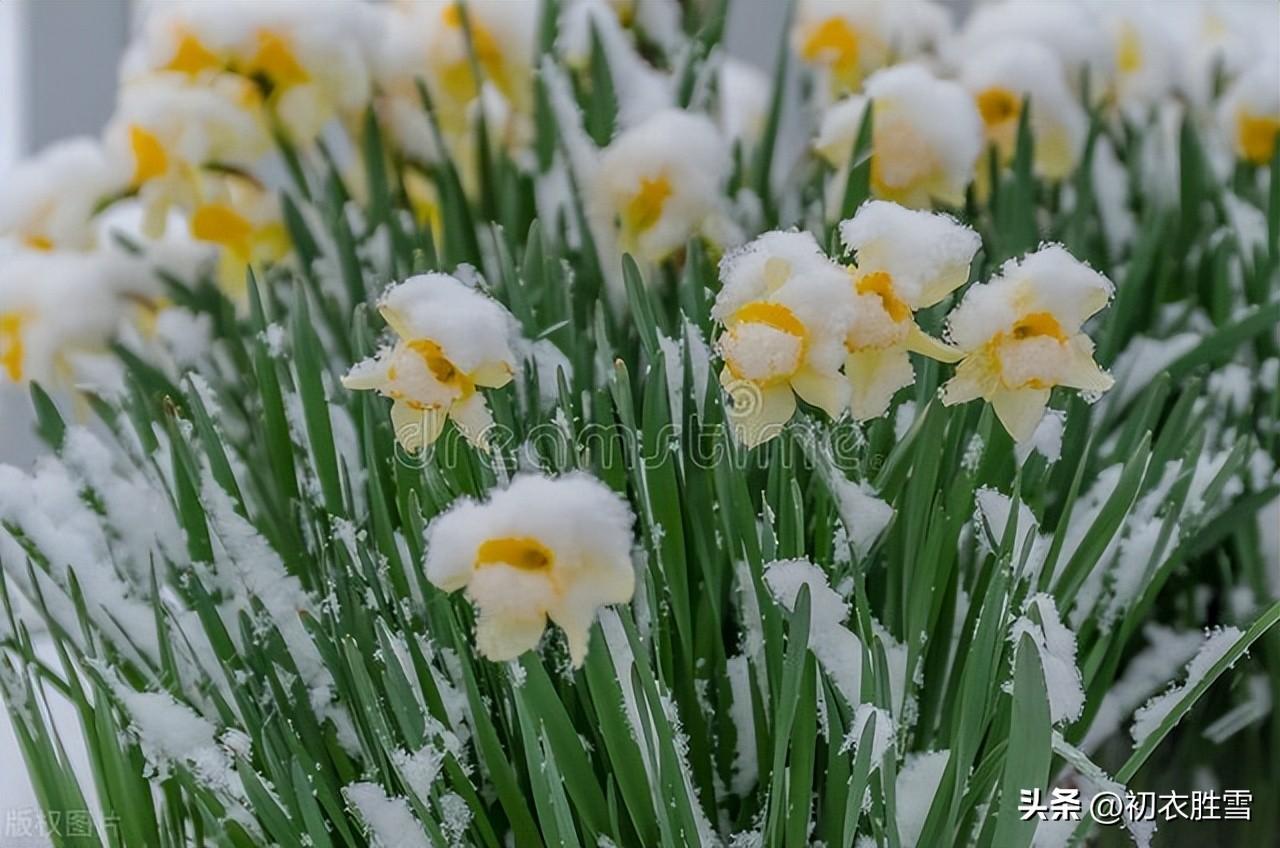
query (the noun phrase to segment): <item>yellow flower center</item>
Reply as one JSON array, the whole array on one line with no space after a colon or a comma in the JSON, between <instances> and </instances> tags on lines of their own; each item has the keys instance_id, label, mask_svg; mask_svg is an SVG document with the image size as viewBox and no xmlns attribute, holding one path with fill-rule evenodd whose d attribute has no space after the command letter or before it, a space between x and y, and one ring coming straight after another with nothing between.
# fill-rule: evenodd
<instances>
[{"instance_id":1,"label":"yellow flower center","mask_svg":"<svg viewBox=\"0 0 1280 848\"><path fill-rule=\"evenodd\" d=\"M798 371L804 359L808 343L808 332L805 326L787 306L760 300L744 305L729 319L731 344L725 349L725 364L736 379L749 380L763 386L772 385L787 380ZM740 331L752 325L763 326L792 337L790 355L785 362L770 361L767 355L757 362L748 361L757 351L750 350L744 345L738 348Z\"/></svg>"},{"instance_id":2,"label":"yellow flower center","mask_svg":"<svg viewBox=\"0 0 1280 848\"><path fill-rule=\"evenodd\" d=\"M858 67L860 48L858 32L845 19L831 16L814 28L802 46L802 56L808 62L828 61L838 81L849 88L855 88L858 83Z\"/></svg>"},{"instance_id":3,"label":"yellow flower center","mask_svg":"<svg viewBox=\"0 0 1280 848\"><path fill-rule=\"evenodd\" d=\"M1038 312L1025 315L1015 323L1009 334L1015 339L1022 340L1036 337L1047 336L1061 342L1067 342L1067 337L1057 319L1050 312Z\"/></svg>"},{"instance_id":4,"label":"yellow flower center","mask_svg":"<svg viewBox=\"0 0 1280 848\"><path fill-rule=\"evenodd\" d=\"M902 299L898 297L894 288L891 275L881 270L863 275L858 277L855 286L856 292L861 295L872 294L878 296L886 312L895 323L899 323L911 317L911 309Z\"/></svg>"},{"instance_id":5,"label":"yellow flower center","mask_svg":"<svg viewBox=\"0 0 1280 848\"><path fill-rule=\"evenodd\" d=\"M135 162L133 181L136 186L163 175L168 170L169 162L168 155L164 147L156 136L147 130L137 125L130 125L129 130L129 141Z\"/></svg>"},{"instance_id":6,"label":"yellow flower center","mask_svg":"<svg viewBox=\"0 0 1280 848\"><path fill-rule=\"evenodd\" d=\"M487 540L480 545L477 551L475 562L476 567L497 564L505 564L524 571L537 572L551 569L555 559L553 552L538 540L531 537L501 537Z\"/></svg>"},{"instance_id":7,"label":"yellow flower center","mask_svg":"<svg viewBox=\"0 0 1280 848\"><path fill-rule=\"evenodd\" d=\"M1121 32L1117 49L1117 67L1122 74L1131 74L1139 70L1143 64L1143 58L1141 41L1135 28L1130 24L1125 24Z\"/></svg>"},{"instance_id":8,"label":"yellow flower center","mask_svg":"<svg viewBox=\"0 0 1280 848\"><path fill-rule=\"evenodd\" d=\"M220 68L222 63L218 56L211 51L195 36L188 32L182 32L179 36L177 46L171 59L161 70L173 71L194 76L206 71Z\"/></svg>"},{"instance_id":9,"label":"yellow flower center","mask_svg":"<svg viewBox=\"0 0 1280 848\"><path fill-rule=\"evenodd\" d=\"M1269 162L1274 153L1280 129L1280 117L1254 115L1242 110L1238 113L1237 122L1238 146L1245 159L1254 164L1261 165Z\"/></svg>"},{"instance_id":10,"label":"yellow flower center","mask_svg":"<svg viewBox=\"0 0 1280 848\"><path fill-rule=\"evenodd\" d=\"M661 175L655 178L642 177L640 181L639 189L627 204L624 213L624 221L628 230L634 233L642 233L653 227L660 219L667 200L673 192L669 178Z\"/></svg>"},{"instance_id":11,"label":"yellow flower center","mask_svg":"<svg viewBox=\"0 0 1280 848\"><path fill-rule=\"evenodd\" d=\"M45 252L52 251L55 246L53 240L47 236L40 234L27 234L22 239L23 244L32 249Z\"/></svg>"},{"instance_id":12,"label":"yellow flower center","mask_svg":"<svg viewBox=\"0 0 1280 848\"><path fill-rule=\"evenodd\" d=\"M1015 92L1007 88L996 86L992 86L978 93L976 97L976 103L981 116L985 124L989 127L999 126L1009 121L1018 119L1021 111L1021 100Z\"/></svg>"},{"instance_id":13,"label":"yellow flower center","mask_svg":"<svg viewBox=\"0 0 1280 848\"><path fill-rule=\"evenodd\" d=\"M227 204L221 203L211 203L200 206L194 213L191 220L191 232L194 238L218 244L232 251L240 258L247 259L250 253L254 229L251 223Z\"/></svg>"},{"instance_id":14,"label":"yellow flower center","mask_svg":"<svg viewBox=\"0 0 1280 848\"><path fill-rule=\"evenodd\" d=\"M464 396L470 393L474 387L469 377L445 356L441 347L434 341L427 339L417 339L406 343L409 348L421 357L427 368L440 383L459 390Z\"/></svg>"},{"instance_id":15,"label":"yellow flower center","mask_svg":"<svg viewBox=\"0 0 1280 848\"><path fill-rule=\"evenodd\" d=\"M249 63L248 76L263 76L273 87L286 88L308 82L311 77L296 56L287 38L269 30L263 30L258 33L258 51Z\"/></svg>"},{"instance_id":16,"label":"yellow flower center","mask_svg":"<svg viewBox=\"0 0 1280 848\"><path fill-rule=\"evenodd\" d=\"M23 377L24 346L22 332L25 321L23 314L15 312L0 313L0 367L14 383L19 382Z\"/></svg>"}]
</instances>

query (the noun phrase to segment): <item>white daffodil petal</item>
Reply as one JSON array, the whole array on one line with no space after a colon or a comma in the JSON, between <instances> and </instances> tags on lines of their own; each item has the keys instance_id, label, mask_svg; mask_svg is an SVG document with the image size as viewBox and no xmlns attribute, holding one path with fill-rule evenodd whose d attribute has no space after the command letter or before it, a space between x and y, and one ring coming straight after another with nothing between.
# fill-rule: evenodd
<instances>
[{"instance_id":1,"label":"white daffodil petal","mask_svg":"<svg viewBox=\"0 0 1280 848\"><path fill-rule=\"evenodd\" d=\"M1020 389L1001 389L995 392L990 399L993 408L999 420L1016 442L1024 442L1032 436L1044 415L1050 395L1049 389L1022 388Z\"/></svg>"},{"instance_id":2,"label":"white daffodil petal","mask_svg":"<svg viewBox=\"0 0 1280 848\"><path fill-rule=\"evenodd\" d=\"M392 424L397 440L405 450L411 453L418 453L425 446L434 443L442 431L447 415L445 411L437 407L417 408L410 404L402 401L397 401L392 405L391 416Z\"/></svg>"},{"instance_id":3,"label":"white daffodil petal","mask_svg":"<svg viewBox=\"0 0 1280 848\"><path fill-rule=\"evenodd\" d=\"M513 375L511 367L505 362L484 362L469 374L470 379L478 386L489 388L500 388L511 382Z\"/></svg>"},{"instance_id":4,"label":"white daffodil petal","mask_svg":"<svg viewBox=\"0 0 1280 848\"><path fill-rule=\"evenodd\" d=\"M850 391L848 382L838 374L826 374L805 366L791 378L791 385L797 395L806 402L821 409L834 419L842 413L849 403Z\"/></svg>"},{"instance_id":5,"label":"white daffodil petal","mask_svg":"<svg viewBox=\"0 0 1280 848\"><path fill-rule=\"evenodd\" d=\"M886 412L894 394L914 381L914 370L905 346L883 349L868 349L850 352L846 360L846 372L851 388L850 408L854 418L858 420L867 420L881 416Z\"/></svg>"},{"instance_id":6,"label":"white daffodil petal","mask_svg":"<svg viewBox=\"0 0 1280 848\"><path fill-rule=\"evenodd\" d=\"M1085 336L1077 336L1067 343L1068 362L1060 378L1061 385L1085 391L1096 392L1105 392L1114 385L1114 379L1097 365L1092 356L1092 343Z\"/></svg>"},{"instance_id":7,"label":"white daffodil petal","mask_svg":"<svg viewBox=\"0 0 1280 848\"><path fill-rule=\"evenodd\" d=\"M482 607L476 622L476 646L480 653L489 660L497 662L512 660L537 647L546 626L546 615L540 612L535 615L520 616L487 612Z\"/></svg>"},{"instance_id":8,"label":"white daffodil petal","mask_svg":"<svg viewBox=\"0 0 1280 848\"><path fill-rule=\"evenodd\" d=\"M737 381L729 387L733 404L728 413L740 441L747 447L754 447L778 435L794 414L796 407L795 395L787 384L764 387L745 381Z\"/></svg>"},{"instance_id":9,"label":"white daffodil petal","mask_svg":"<svg viewBox=\"0 0 1280 848\"><path fill-rule=\"evenodd\" d=\"M486 402L480 394L474 393L469 396L454 403L449 410L449 415L464 435L471 443L480 447L487 447L489 432L495 423Z\"/></svg>"}]
</instances>

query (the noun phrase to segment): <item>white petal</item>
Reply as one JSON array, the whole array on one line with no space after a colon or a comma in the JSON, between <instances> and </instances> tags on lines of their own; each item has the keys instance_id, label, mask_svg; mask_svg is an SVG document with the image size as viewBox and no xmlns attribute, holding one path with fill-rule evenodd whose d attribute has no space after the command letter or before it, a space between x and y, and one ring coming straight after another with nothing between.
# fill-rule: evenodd
<instances>
[{"instance_id":1,"label":"white petal","mask_svg":"<svg viewBox=\"0 0 1280 848\"><path fill-rule=\"evenodd\" d=\"M906 347L893 347L884 349L870 349L852 352L846 358L846 373L852 390L850 406L855 420L866 420L878 417L885 413L894 394L914 381L914 372Z\"/></svg>"},{"instance_id":2,"label":"white petal","mask_svg":"<svg viewBox=\"0 0 1280 848\"><path fill-rule=\"evenodd\" d=\"M1031 438L1044 414L1050 395L1050 389L1041 389L1024 388L1020 389L1000 389L991 396L992 406L999 420L1016 442L1024 442Z\"/></svg>"},{"instance_id":3,"label":"white petal","mask_svg":"<svg viewBox=\"0 0 1280 848\"><path fill-rule=\"evenodd\" d=\"M740 442L747 447L753 447L778 435L787 421L793 416L796 408L795 397L790 386L785 384L766 387L747 381L731 379L728 387L732 400L732 406L727 410Z\"/></svg>"},{"instance_id":4,"label":"white petal","mask_svg":"<svg viewBox=\"0 0 1280 848\"><path fill-rule=\"evenodd\" d=\"M838 374L826 374L805 366L791 378L791 385L796 394L807 403L822 409L833 419L838 417L848 406L850 395L850 388L847 381Z\"/></svg>"},{"instance_id":5,"label":"white petal","mask_svg":"<svg viewBox=\"0 0 1280 848\"><path fill-rule=\"evenodd\" d=\"M540 612L535 615L517 616L487 612L482 608L476 622L476 645L479 652L488 659L495 662L511 660L526 652L536 648L545 629L546 615Z\"/></svg>"},{"instance_id":6,"label":"white petal","mask_svg":"<svg viewBox=\"0 0 1280 848\"><path fill-rule=\"evenodd\" d=\"M391 416L392 424L397 440L405 450L411 453L417 453L426 445L432 444L439 436L447 416L443 410L433 407L418 409L402 401L397 401L392 405Z\"/></svg>"},{"instance_id":7,"label":"white petal","mask_svg":"<svg viewBox=\"0 0 1280 848\"><path fill-rule=\"evenodd\" d=\"M466 398L456 402L450 408L449 415L462 432L471 443L483 449L487 446L489 433L495 422L483 396L478 393L473 393Z\"/></svg>"}]
</instances>

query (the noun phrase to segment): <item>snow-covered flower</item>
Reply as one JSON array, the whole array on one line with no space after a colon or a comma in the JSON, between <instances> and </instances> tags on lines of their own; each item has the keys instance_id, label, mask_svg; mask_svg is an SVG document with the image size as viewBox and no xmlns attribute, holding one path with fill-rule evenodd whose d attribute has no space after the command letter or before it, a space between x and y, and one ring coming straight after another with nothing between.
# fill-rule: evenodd
<instances>
[{"instance_id":1,"label":"snow-covered flower","mask_svg":"<svg viewBox=\"0 0 1280 848\"><path fill-rule=\"evenodd\" d=\"M1280 133L1280 56L1273 56L1242 74L1223 97L1219 107L1219 123L1237 157L1255 165L1263 165L1272 160Z\"/></svg>"},{"instance_id":2,"label":"snow-covered flower","mask_svg":"<svg viewBox=\"0 0 1280 848\"><path fill-rule=\"evenodd\" d=\"M966 188L972 180L983 139L982 122L972 96L956 82L938 79L922 66L908 64L881 70L867 80L864 94L847 99L830 108L823 117L815 147L839 171L832 183L844 189L843 178L868 102L874 102L871 174L872 189L875 196L915 208L929 208L935 201L952 206L962 205Z\"/></svg>"},{"instance_id":3,"label":"snow-covered flower","mask_svg":"<svg viewBox=\"0 0 1280 848\"><path fill-rule=\"evenodd\" d=\"M776 436L796 410L796 396L836 417L844 411L849 399L849 386L838 372L844 357L844 339L853 318L853 293L846 271L825 257L813 236L803 232L769 232L721 260L720 274L723 285L711 314L724 327L716 345L725 365L719 378L733 400L729 413L741 442L750 447Z\"/></svg>"},{"instance_id":4,"label":"snow-covered flower","mask_svg":"<svg viewBox=\"0 0 1280 848\"><path fill-rule=\"evenodd\" d=\"M244 103L245 81L227 76L208 86L191 85L175 74L159 74L125 87L115 115L105 131L105 142L110 155L129 176L130 186L135 189L146 212L145 230L152 238L163 233L170 208L175 206L189 212L202 202L210 172L248 168L270 149L271 140L262 122Z\"/></svg>"},{"instance_id":5,"label":"snow-covered flower","mask_svg":"<svg viewBox=\"0 0 1280 848\"><path fill-rule=\"evenodd\" d=\"M93 139L82 137L55 143L0 176L0 236L12 237L28 248L39 250L69 249L84 250L93 247L96 240L94 217L99 204L124 189L124 182L110 163L99 143Z\"/></svg>"},{"instance_id":6,"label":"snow-covered flower","mask_svg":"<svg viewBox=\"0 0 1280 848\"><path fill-rule=\"evenodd\" d=\"M407 451L416 452L437 439L447 419L452 419L466 437L481 446L494 420L479 388L499 388L511 380L516 364L509 342L512 318L505 308L484 294L445 274L431 273L412 277L389 289L379 303L379 311L398 337L395 345L354 366L341 382L351 390L376 390L395 401L390 412L397 439Z\"/></svg>"},{"instance_id":7,"label":"snow-covered flower","mask_svg":"<svg viewBox=\"0 0 1280 848\"><path fill-rule=\"evenodd\" d=\"M254 103L266 106L300 140L311 140L332 117L362 109L371 91L369 60L378 41L378 17L372 8L352 0L332 0L320 5L279 1L254 3L208 2L180 2L160 4L146 17L143 33L127 53L121 71L127 86L158 71L180 74L201 85L227 75L234 75L253 83Z\"/></svg>"},{"instance_id":8,"label":"snow-covered flower","mask_svg":"<svg viewBox=\"0 0 1280 848\"><path fill-rule=\"evenodd\" d=\"M517 476L508 488L494 493L487 502L462 501L433 522L427 532L426 574L429 580L447 593L462 589L476 608L476 645L481 654L493 661L511 660L537 647L549 619L564 631L573 667L580 667L587 653L589 632L600 606L629 602L633 594L635 578L631 557L633 515L625 500L600 481L581 472L554 478L532 475Z\"/></svg>"},{"instance_id":9,"label":"snow-covered flower","mask_svg":"<svg viewBox=\"0 0 1280 848\"><path fill-rule=\"evenodd\" d=\"M965 354L952 379L944 386L943 403L950 405L981 398L988 400L1005 429L1019 442L1029 439L1043 416L1053 387L1063 386L1094 394L1109 390L1114 380L1093 361L1093 341L1081 330L1084 322L1108 303L1114 288L1109 280L1056 245L1048 245L1020 260L1010 260L991 281L971 287L947 320L951 341Z\"/></svg>"},{"instance_id":10,"label":"snow-covered flower","mask_svg":"<svg viewBox=\"0 0 1280 848\"><path fill-rule=\"evenodd\" d=\"M715 125L707 117L677 109L664 110L617 136L600 154L587 195L587 210L599 245L615 245L644 262L660 262L684 246L689 237L700 236L722 247L737 237L732 224L724 214L722 196L731 165L727 147Z\"/></svg>"},{"instance_id":11,"label":"snow-covered flower","mask_svg":"<svg viewBox=\"0 0 1280 848\"><path fill-rule=\"evenodd\" d=\"M501 0L469 0L465 5L454 0L428 0L401 4L387 10L387 20L376 62L376 76L382 95L380 106L383 116L399 144L421 160L432 161L439 155L417 86L420 79L429 92L442 131L458 154L474 146L469 134L482 108L491 140L511 150L527 143L532 134L533 71L541 13L541 2L508 3Z\"/></svg>"},{"instance_id":12,"label":"snow-covered flower","mask_svg":"<svg viewBox=\"0 0 1280 848\"><path fill-rule=\"evenodd\" d=\"M127 273L127 262L108 254L96 252L48 251L19 248L0 254L0 381L74 384L78 354L103 351L120 317L118 294L120 281Z\"/></svg>"},{"instance_id":13,"label":"snow-covered flower","mask_svg":"<svg viewBox=\"0 0 1280 848\"><path fill-rule=\"evenodd\" d=\"M1213 0L1185 0L1178 3L1161 5L1160 11L1174 40L1177 59L1173 71L1177 75L1181 91L1198 107L1207 107L1214 98L1216 80L1220 78L1229 83L1280 46L1280 4L1265 2L1217 2Z\"/></svg>"},{"instance_id":14,"label":"snow-covered flower","mask_svg":"<svg viewBox=\"0 0 1280 848\"><path fill-rule=\"evenodd\" d=\"M1061 62L1069 84L1078 92L1086 82L1095 99L1103 93L1107 81L1113 78L1116 57L1101 21L1081 2L1025 2L1007 0L1003 2L977 5L962 31L950 46L953 63L962 65L964 56L979 52L1003 41L1035 41L1055 53Z\"/></svg>"},{"instance_id":15,"label":"snow-covered flower","mask_svg":"<svg viewBox=\"0 0 1280 848\"><path fill-rule=\"evenodd\" d=\"M1140 117L1154 104L1171 96L1178 82L1177 64L1180 60L1173 35L1165 23L1164 4L1155 7L1142 3L1101 3L1099 18L1110 39L1114 55L1114 75L1106 92L1123 113Z\"/></svg>"},{"instance_id":16,"label":"snow-covered flower","mask_svg":"<svg viewBox=\"0 0 1280 848\"><path fill-rule=\"evenodd\" d=\"M867 75L896 61L913 58L942 41L951 30L946 10L939 5L925 0L898 0L890 4L877 0L802 0L798 6L792 36L793 45L801 59L822 73L827 91L833 97L858 92Z\"/></svg>"},{"instance_id":17,"label":"snow-covered flower","mask_svg":"<svg viewBox=\"0 0 1280 848\"><path fill-rule=\"evenodd\" d=\"M1033 166L1036 173L1045 179L1060 180L1073 171L1081 155L1087 132L1087 121L1083 108L1069 86L1058 58L1041 44L1028 40L1005 40L966 58L961 74L961 81L974 97L984 125L987 142L996 147L1002 162L1007 164L1013 157L1024 97L1030 101L1030 128L1034 144Z\"/></svg>"},{"instance_id":18,"label":"snow-covered flower","mask_svg":"<svg viewBox=\"0 0 1280 848\"><path fill-rule=\"evenodd\" d=\"M959 353L923 332L914 321L913 312L936 304L967 281L971 261L981 243L977 233L944 214L910 210L884 201L872 201L862 206L854 217L839 225L844 246L855 253L856 267L851 269L856 308L846 339L848 353L844 368L851 387L851 411L859 421L883 415L894 393L915 381L909 351L947 362L957 361Z\"/></svg>"}]
</instances>

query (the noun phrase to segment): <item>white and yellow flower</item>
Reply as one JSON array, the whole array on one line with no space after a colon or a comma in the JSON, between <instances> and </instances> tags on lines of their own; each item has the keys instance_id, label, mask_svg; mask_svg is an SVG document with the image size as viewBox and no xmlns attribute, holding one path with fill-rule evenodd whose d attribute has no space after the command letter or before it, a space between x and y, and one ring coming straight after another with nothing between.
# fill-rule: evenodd
<instances>
[{"instance_id":1,"label":"white and yellow flower","mask_svg":"<svg viewBox=\"0 0 1280 848\"><path fill-rule=\"evenodd\" d=\"M1236 156L1240 159L1254 165L1265 165L1273 159L1280 134L1280 56L1274 55L1241 75L1222 98L1219 108L1219 123Z\"/></svg>"},{"instance_id":2,"label":"white and yellow flower","mask_svg":"<svg viewBox=\"0 0 1280 848\"><path fill-rule=\"evenodd\" d=\"M846 272L824 255L811 234L800 232L770 232L723 259L720 270L722 286L711 314L724 328L715 345L725 365L719 377L732 402L728 411L739 440L749 448L777 436L796 411L796 395L835 418L842 414L849 400L849 386L839 372L845 354L843 342L853 317L853 294Z\"/></svg>"},{"instance_id":3,"label":"white and yellow flower","mask_svg":"<svg viewBox=\"0 0 1280 848\"><path fill-rule=\"evenodd\" d=\"M244 97L246 82L227 76L210 85L191 85L175 74L161 74L137 82L124 89L116 113L105 132L106 149L126 174L145 211L144 230L151 238L163 234L172 206L189 213L203 202L212 169L247 169L270 149L271 141L263 123L247 106Z\"/></svg>"},{"instance_id":4,"label":"white and yellow flower","mask_svg":"<svg viewBox=\"0 0 1280 848\"><path fill-rule=\"evenodd\" d=\"M447 419L451 419L472 443L483 446L494 419L479 389L504 387L512 378L516 364L509 342L513 320L505 308L486 295L445 274L433 273L412 277L392 287L379 302L379 311L398 337L395 345L354 366L341 382L349 389L378 391L394 401L391 412L396 438L407 451L416 452L438 439Z\"/></svg>"},{"instance_id":5,"label":"white and yellow flower","mask_svg":"<svg viewBox=\"0 0 1280 848\"><path fill-rule=\"evenodd\" d=\"M279 262L288 254L291 246L282 218L277 198L252 181L232 177L205 183L204 197L191 212L189 222L190 236L197 241L217 245L220 250L216 280L233 303L247 305L247 267L254 266L260 273L262 264Z\"/></svg>"},{"instance_id":6,"label":"white and yellow flower","mask_svg":"<svg viewBox=\"0 0 1280 848\"><path fill-rule=\"evenodd\" d=\"M10 237L33 250L88 250L96 244L95 214L100 203L125 189L125 184L97 141L87 138L75 138L56 143L17 165L8 174L0 175L0 237Z\"/></svg>"},{"instance_id":7,"label":"white and yellow flower","mask_svg":"<svg viewBox=\"0 0 1280 848\"><path fill-rule=\"evenodd\" d=\"M851 388L850 408L855 419L862 420L883 416L894 393L915 381L909 353L914 352L945 362L958 361L960 353L923 332L914 320L914 312L935 305L967 281L972 259L981 243L977 233L946 215L908 209L885 201L872 201L862 206L854 217L839 225L844 246L855 253L856 266L850 269L856 309L845 340L848 351L844 369Z\"/></svg>"},{"instance_id":8,"label":"white and yellow flower","mask_svg":"<svg viewBox=\"0 0 1280 848\"><path fill-rule=\"evenodd\" d=\"M1102 97L1115 74L1116 53L1098 16L1080 2L1025 2L1006 0L1006 2L979 4L968 18L961 32L950 46L952 62L959 67L966 56L980 52L1005 41L1035 41L1053 52L1061 62L1069 85L1079 94L1086 82L1095 101Z\"/></svg>"},{"instance_id":9,"label":"white and yellow flower","mask_svg":"<svg viewBox=\"0 0 1280 848\"><path fill-rule=\"evenodd\" d=\"M983 141L983 125L972 96L956 82L939 79L919 65L901 65L879 71L866 81L865 94L846 99L830 108L823 117L815 149L838 170L829 185L842 193L847 177L847 167L868 102L874 102L871 173L873 195L914 208L930 208L935 202L953 206L962 205L966 189L972 180ZM829 196L829 209L839 208Z\"/></svg>"},{"instance_id":10,"label":"white and yellow flower","mask_svg":"<svg viewBox=\"0 0 1280 848\"><path fill-rule=\"evenodd\" d=\"M818 70L823 77L824 89L833 99L859 91L865 78L877 70L894 62L914 58L940 43L950 32L949 17L945 9L938 4L921 0L897 0L890 4L878 0L802 0L798 6L792 34L793 46L802 61Z\"/></svg>"},{"instance_id":11,"label":"white and yellow flower","mask_svg":"<svg viewBox=\"0 0 1280 848\"><path fill-rule=\"evenodd\" d=\"M972 286L948 320L951 341L965 354L951 380L943 388L943 403L950 405L981 398L988 400L1005 429L1019 442L1029 439L1043 416L1053 388L1059 385L1095 395L1110 389L1114 380L1094 362L1092 341L1082 330L1083 323L1107 304L1114 288L1108 279L1071 256L1063 247L1051 244L1020 260L1011 260L991 282Z\"/></svg>"},{"instance_id":12,"label":"white and yellow flower","mask_svg":"<svg viewBox=\"0 0 1280 848\"><path fill-rule=\"evenodd\" d=\"M601 606L628 602L633 596L635 579L631 558L633 515L625 500L601 482L585 474L577 473L555 478L521 474L505 489L494 493L487 502L462 501L432 523L427 532L426 575L433 584L449 593L463 588L476 610L476 645L482 655L493 661L509 661L537 647L549 619L564 631L573 667L580 667L587 653L590 629Z\"/></svg>"},{"instance_id":13,"label":"white and yellow flower","mask_svg":"<svg viewBox=\"0 0 1280 848\"><path fill-rule=\"evenodd\" d=\"M1014 154L1024 98L1030 102L1030 129L1034 145L1033 168L1037 175L1050 180L1060 180L1073 172L1080 158L1087 133L1087 119L1082 106L1068 84L1059 58L1039 43L1028 40L1005 40L966 58L959 78L974 98L983 123L987 143L995 147L1001 164L1008 164ZM984 170L985 157L979 161L979 171Z\"/></svg>"},{"instance_id":14,"label":"white and yellow flower","mask_svg":"<svg viewBox=\"0 0 1280 848\"><path fill-rule=\"evenodd\" d=\"M736 230L724 213L722 197L731 166L728 149L715 125L705 116L676 109L662 111L617 136L602 152L595 164L586 196L587 209L597 243L605 256L614 245L643 262L660 262L682 248L691 237L701 236L721 248L737 239Z\"/></svg>"},{"instance_id":15,"label":"white and yellow flower","mask_svg":"<svg viewBox=\"0 0 1280 848\"><path fill-rule=\"evenodd\" d=\"M383 109L395 134L416 155L428 161L435 158L434 144L416 85L421 79L431 94L436 115L445 136L459 140L458 151L464 150L482 95L487 93L486 116L491 139L511 147L515 137L528 142L532 110L533 74L541 12L541 2L506 3L501 0L430 0L402 4L390 10L376 70L380 90L385 94Z\"/></svg>"},{"instance_id":16,"label":"white and yellow flower","mask_svg":"<svg viewBox=\"0 0 1280 848\"><path fill-rule=\"evenodd\" d=\"M46 385L74 386L76 379L76 363L80 354L104 352L123 312L117 293L136 268L123 258L99 251L46 251L19 247L0 251L0 381L24 384L34 380Z\"/></svg>"},{"instance_id":17,"label":"white and yellow flower","mask_svg":"<svg viewBox=\"0 0 1280 848\"><path fill-rule=\"evenodd\" d=\"M1179 54L1174 37L1167 25L1164 4L1157 6L1140 3L1105 3L1098 7L1100 21L1109 36L1114 56L1114 75L1105 93L1123 113L1140 120L1145 117L1153 106L1173 95L1178 83L1178 63L1185 60Z\"/></svg>"},{"instance_id":18,"label":"white and yellow flower","mask_svg":"<svg viewBox=\"0 0 1280 848\"><path fill-rule=\"evenodd\" d=\"M126 87L157 72L180 74L198 85L232 74L253 84L256 103L266 106L297 139L309 142L333 117L356 112L367 103L371 90L369 63L378 43L378 16L369 6L349 0L330 0L321 7L289 2L239 3L189 2L162 4L146 18L143 34L126 55L122 75Z\"/></svg>"}]
</instances>

